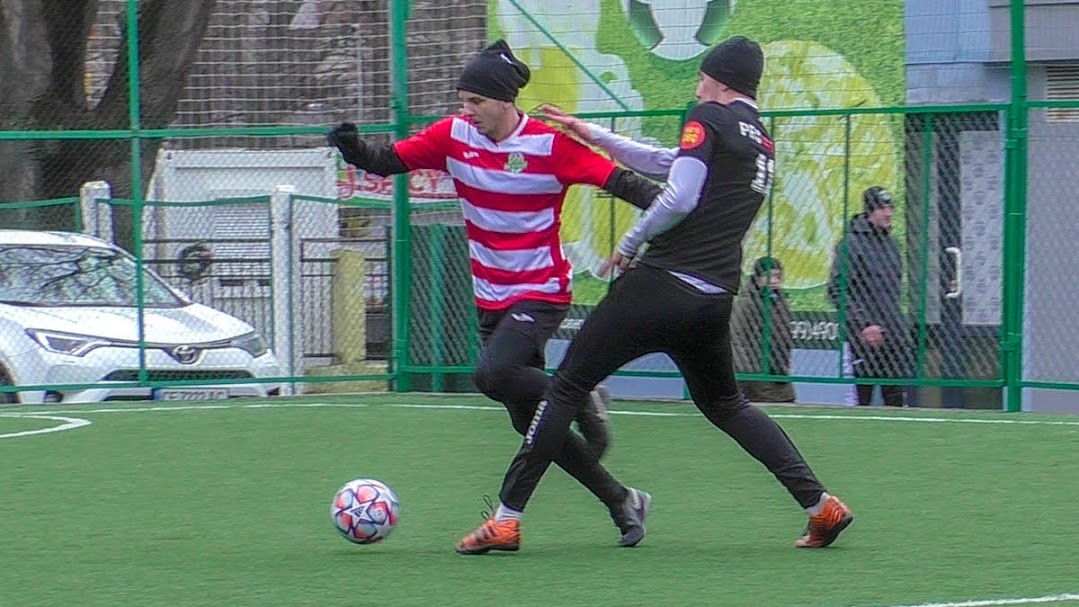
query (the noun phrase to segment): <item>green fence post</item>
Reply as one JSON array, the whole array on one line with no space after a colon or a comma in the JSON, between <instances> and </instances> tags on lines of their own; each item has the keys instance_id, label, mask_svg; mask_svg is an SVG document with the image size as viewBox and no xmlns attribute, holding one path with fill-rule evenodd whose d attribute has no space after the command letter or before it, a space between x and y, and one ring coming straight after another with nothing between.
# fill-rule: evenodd
<instances>
[{"instance_id":1,"label":"green fence post","mask_svg":"<svg viewBox=\"0 0 1079 607\"><path fill-rule=\"evenodd\" d=\"M762 314L763 318L762 336L763 342L759 359L760 366L758 373L772 375L770 366L772 343L772 297L764 297ZM767 218L766 255L769 259L766 269L766 278L768 287L770 290L774 237L774 200L775 184L771 183L766 202L767 206L766 212ZM775 117L770 117L769 134L774 138L774 127ZM755 259L750 274L756 271Z\"/></svg>"},{"instance_id":2,"label":"green fence post","mask_svg":"<svg viewBox=\"0 0 1079 607\"><path fill-rule=\"evenodd\" d=\"M434 224L432 228L432 234L430 254L432 283L430 287L430 292L433 298L432 303L432 366L436 369L446 366L445 356L446 350L446 316L444 304L446 293L444 275L447 265L444 255L444 245L446 226L442 224ZM432 377L432 392L444 392L444 371L435 370Z\"/></svg>"},{"instance_id":3,"label":"green fence post","mask_svg":"<svg viewBox=\"0 0 1079 607\"><path fill-rule=\"evenodd\" d=\"M146 366L146 350L144 312L145 304L142 223L143 199L141 165L141 145L142 141L141 126L140 68L139 61L137 0L127 0L126 6L128 79L130 141L131 161L131 194L133 205L133 242L136 271L137 335L139 364L138 379L140 385L146 385L148 378Z\"/></svg>"},{"instance_id":4,"label":"green fence post","mask_svg":"<svg viewBox=\"0 0 1079 607\"><path fill-rule=\"evenodd\" d=\"M927 322L928 304L928 292L931 287L928 276L929 266L931 195L933 163L933 114L925 114L923 124L922 193L921 223L920 264L919 275L922 283L920 287L918 307L915 379L925 378L927 360L928 332Z\"/></svg>"},{"instance_id":5,"label":"green fence post","mask_svg":"<svg viewBox=\"0 0 1079 607\"><path fill-rule=\"evenodd\" d=\"M843 378L845 374L844 357L847 334L846 318L847 282L847 252L848 244L846 240L848 223L850 180L850 168L852 125L852 115L848 113L844 117L844 160L842 194L841 236L837 250L838 259L832 261L839 264L839 289L837 306L837 343L839 350L837 378Z\"/></svg>"},{"instance_id":6,"label":"green fence post","mask_svg":"<svg viewBox=\"0 0 1079 607\"><path fill-rule=\"evenodd\" d=\"M616 209L617 201L612 195L609 199L608 212L609 224L608 228L609 246L607 250L603 252L604 259L609 259L613 254L617 246L619 236L616 225ZM612 271L605 277L608 293L615 277L615 272ZM616 118L611 117L609 127L612 132L616 132Z\"/></svg>"},{"instance_id":7,"label":"green fence post","mask_svg":"<svg viewBox=\"0 0 1079 607\"><path fill-rule=\"evenodd\" d=\"M394 188L393 219L394 297L392 312L393 316L394 362L396 372L395 390L399 392L411 391L411 377L408 371L410 331L409 304L411 296L411 242L409 184L407 173L395 177ZM391 1L391 24L392 102L395 125L395 139L402 139L409 135L409 109L406 23L409 16L410 7L406 0Z\"/></svg>"},{"instance_id":8,"label":"green fence post","mask_svg":"<svg viewBox=\"0 0 1079 607\"><path fill-rule=\"evenodd\" d=\"M1004 229L1003 336L1001 347L1006 411L1019 412L1022 406L1022 331L1024 298L1025 230L1028 143L1027 138L1027 77L1025 53L1025 5L1023 0L1011 0L1010 8L1011 50L1011 93L1005 154L1005 170L1006 188Z\"/></svg>"},{"instance_id":9,"label":"green fence post","mask_svg":"<svg viewBox=\"0 0 1079 607\"><path fill-rule=\"evenodd\" d=\"M684 110L680 117L679 135L686 124L688 117L688 113L697 105L697 101L688 101L685 106ZM682 379L683 389L683 400L691 400L691 395L687 384L680 374L676 376Z\"/></svg>"}]
</instances>

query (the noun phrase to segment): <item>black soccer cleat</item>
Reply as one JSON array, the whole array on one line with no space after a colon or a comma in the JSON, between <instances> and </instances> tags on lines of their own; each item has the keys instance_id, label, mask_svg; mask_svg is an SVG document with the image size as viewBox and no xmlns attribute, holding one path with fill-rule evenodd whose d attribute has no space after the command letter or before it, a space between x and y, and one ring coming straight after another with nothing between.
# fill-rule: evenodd
<instances>
[{"instance_id":1,"label":"black soccer cleat","mask_svg":"<svg viewBox=\"0 0 1079 607\"><path fill-rule=\"evenodd\" d=\"M619 547L633 547L640 543L645 537L645 519L651 506L652 498L649 493L633 488L627 488L627 495L617 511L612 511L611 516L622 535L619 542Z\"/></svg>"}]
</instances>

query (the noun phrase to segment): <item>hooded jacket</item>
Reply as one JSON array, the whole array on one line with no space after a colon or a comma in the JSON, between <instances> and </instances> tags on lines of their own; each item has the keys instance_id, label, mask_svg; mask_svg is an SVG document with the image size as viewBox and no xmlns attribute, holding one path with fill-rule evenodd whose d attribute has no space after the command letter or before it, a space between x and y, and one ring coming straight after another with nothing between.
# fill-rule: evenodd
<instances>
[{"instance_id":1,"label":"hooded jacket","mask_svg":"<svg viewBox=\"0 0 1079 607\"><path fill-rule=\"evenodd\" d=\"M877 227L870 223L866 214L862 213L851 218L847 235L837 244L827 293L835 306L844 311L849 334L855 335L872 324L884 328L889 337L903 337L909 325L901 310L902 292L902 259L898 244L887 229Z\"/></svg>"}]
</instances>

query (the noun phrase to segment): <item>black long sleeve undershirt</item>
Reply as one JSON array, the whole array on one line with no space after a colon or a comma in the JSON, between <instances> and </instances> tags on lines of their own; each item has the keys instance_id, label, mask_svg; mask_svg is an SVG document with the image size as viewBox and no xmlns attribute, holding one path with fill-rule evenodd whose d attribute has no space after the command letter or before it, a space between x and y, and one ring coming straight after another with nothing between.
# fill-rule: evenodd
<instances>
[{"instance_id":1,"label":"black long sleeve undershirt","mask_svg":"<svg viewBox=\"0 0 1079 607\"><path fill-rule=\"evenodd\" d=\"M349 163L359 168L379 176L385 176L409 172L409 169L400 158L392 145L376 143L370 143L360 140L358 148L353 150L343 151L343 157Z\"/></svg>"},{"instance_id":2,"label":"black long sleeve undershirt","mask_svg":"<svg viewBox=\"0 0 1079 607\"><path fill-rule=\"evenodd\" d=\"M614 170L602 188L613 195L628 202L638 208L647 209L661 192L662 188L657 184L638 174L620 167Z\"/></svg>"}]
</instances>

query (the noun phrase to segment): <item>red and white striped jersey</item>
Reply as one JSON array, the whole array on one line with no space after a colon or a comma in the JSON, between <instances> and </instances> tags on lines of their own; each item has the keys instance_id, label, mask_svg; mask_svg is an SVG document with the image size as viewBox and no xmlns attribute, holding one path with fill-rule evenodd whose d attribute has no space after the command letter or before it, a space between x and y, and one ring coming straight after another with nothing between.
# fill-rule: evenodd
<instances>
[{"instance_id":1,"label":"red and white striped jersey","mask_svg":"<svg viewBox=\"0 0 1079 607\"><path fill-rule=\"evenodd\" d=\"M571 300L572 269L560 242L561 213L568 186L575 184L603 186L617 165L569 136L540 121L524 116L511 136L494 143L463 117L445 118L417 134L394 144L395 151L408 169L444 169L452 176L465 219L476 303L480 309L501 310L522 299L568 304Z\"/></svg>"}]
</instances>

